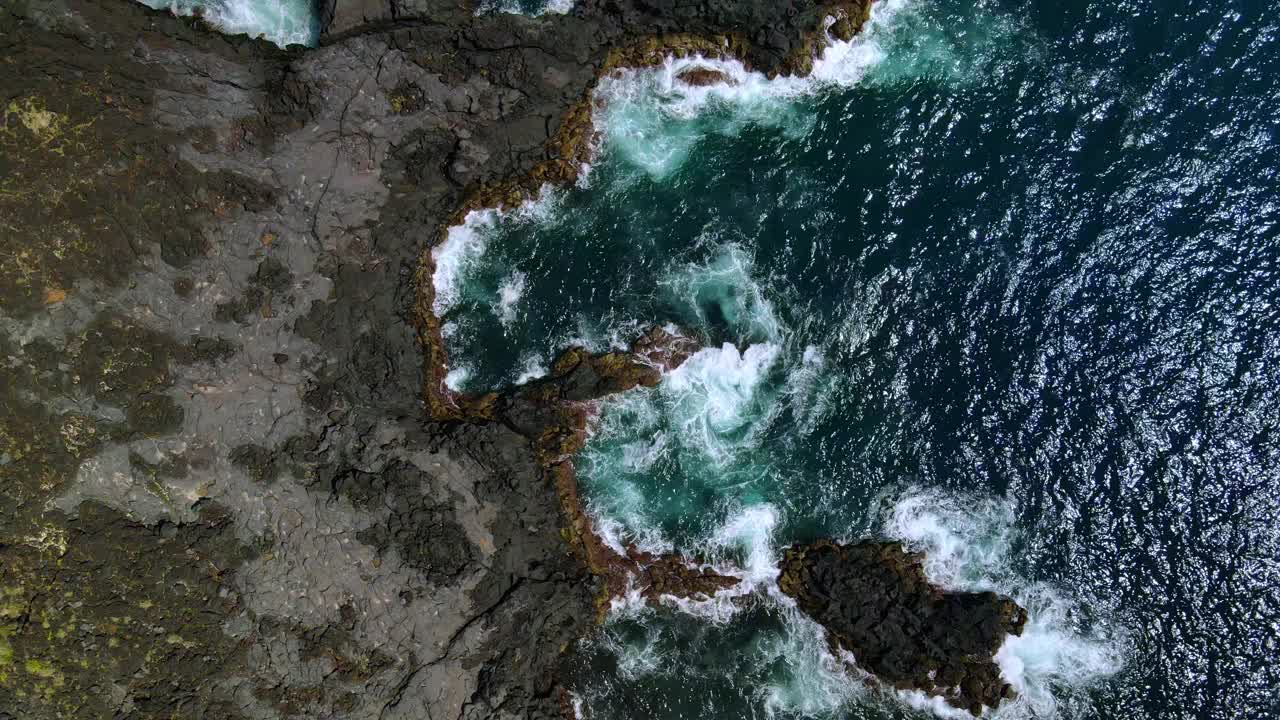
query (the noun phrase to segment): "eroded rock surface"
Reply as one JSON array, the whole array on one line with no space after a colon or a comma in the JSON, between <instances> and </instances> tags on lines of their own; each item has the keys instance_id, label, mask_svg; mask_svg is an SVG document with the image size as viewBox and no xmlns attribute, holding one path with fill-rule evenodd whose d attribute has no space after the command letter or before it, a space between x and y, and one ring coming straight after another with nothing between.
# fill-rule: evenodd
<instances>
[{"instance_id":1,"label":"eroded rock surface","mask_svg":"<svg viewBox=\"0 0 1280 720\"><path fill-rule=\"evenodd\" d=\"M1009 598L990 592L975 593L944 591L928 583L919 555L908 552L898 542L863 542L850 545L823 541L787 550L781 566L780 587L809 615L825 628L834 651L845 650L853 655L859 667L873 674L880 681L902 690L921 690L977 715L1013 696L1013 689L1003 680L993 658L1008 635L1020 635L1027 619L1026 611Z\"/></svg>"},{"instance_id":2,"label":"eroded rock surface","mask_svg":"<svg viewBox=\"0 0 1280 720\"><path fill-rule=\"evenodd\" d=\"M6 2L0 14L0 450L0 711L22 718L532 718L560 716L557 668L565 649L590 628L607 575L594 574L566 527L556 483L581 425L565 421L591 396L656 374L619 358L567 361L542 397L466 399L478 413L451 412L435 381L442 350L431 331L429 287L421 284L424 251L468 204L506 201L570 177L590 135L588 93L603 70L679 52L735 52L766 73L804 68L824 16L839 8L860 22L866 3L582 2L566 17L477 16L464 4L431 0L330 4L323 47L285 51L122 0Z\"/></svg>"},{"instance_id":3,"label":"eroded rock surface","mask_svg":"<svg viewBox=\"0 0 1280 720\"><path fill-rule=\"evenodd\" d=\"M730 83L732 80L728 74L718 69L707 67L692 67L682 71L676 75L677 79L691 86L698 87L710 86L725 83Z\"/></svg>"}]
</instances>

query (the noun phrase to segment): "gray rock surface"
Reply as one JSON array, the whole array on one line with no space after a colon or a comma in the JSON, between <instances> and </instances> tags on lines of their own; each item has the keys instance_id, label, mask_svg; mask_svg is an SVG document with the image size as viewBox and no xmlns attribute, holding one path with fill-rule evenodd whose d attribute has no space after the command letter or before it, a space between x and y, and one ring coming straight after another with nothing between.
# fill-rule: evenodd
<instances>
[{"instance_id":1,"label":"gray rock surface","mask_svg":"<svg viewBox=\"0 0 1280 720\"><path fill-rule=\"evenodd\" d=\"M557 669L567 649L590 630L597 582L562 540L558 501L525 436L503 422L437 423L426 412L413 280L421 254L474 187L520 175L544 160L568 108L588 94L611 46L664 32L739 33L754 41L752 63L776 69L827 10L813 3L582 0L568 17L477 16L465 5L428 0L328 3L323 46L285 51L121 0L7 0L0 5L0 447L0 710L22 718L413 718L548 717L562 714Z\"/></svg>"}]
</instances>

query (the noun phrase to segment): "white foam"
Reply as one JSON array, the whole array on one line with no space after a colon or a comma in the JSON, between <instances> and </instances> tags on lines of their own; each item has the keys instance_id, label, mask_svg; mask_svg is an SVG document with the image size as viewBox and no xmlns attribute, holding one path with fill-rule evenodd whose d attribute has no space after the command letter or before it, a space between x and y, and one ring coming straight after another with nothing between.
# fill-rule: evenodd
<instances>
[{"instance_id":1,"label":"white foam","mask_svg":"<svg viewBox=\"0 0 1280 720\"><path fill-rule=\"evenodd\" d=\"M1030 619L1021 636L1008 638L995 658L1002 672L1019 693L1018 699L1004 704L991 716L1012 719L1061 717L1080 692L1121 668L1121 657L1114 644L1078 629L1072 619L1073 602L1051 587L1019 581L1010 556L1013 514L1008 503L910 489L895 502L885 521L886 533L928 553L926 568L932 582L960 590L994 589L1010 595L1028 609ZM740 578L741 584L706 601L664 596L660 599L668 608L717 624L729 623L742 611L741 597L754 594L784 616L784 630L753 646L753 664L775 666L780 663L788 670L760 691L769 714L822 716L869 694L862 681L866 675L845 652L841 658L829 653L821 628L797 609L794 602L777 588L777 529L781 521L776 508L768 504L742 506L729 516L698 551L712 560L714 570ZM937 716L959 720L969 715L926 693L886 689L878 695ZM653 629L646 628L649 640L641 647L626 643L615 648L630 673L650 673L662 660L654 655ZM623 598L615 600L611 616L641 619L649 611L637 589L633 588ZM606 518L603 522L606 538L621 549L621 524Z\"/></svg>"},{"instance_id":2,"label":"white foam","mask_svg":"<svg viewBox=\"0 0 1280 720\"><path fill-rule=\"evenodd\" d=\"M1015 593L1018 601L1028 609L1029 620L1021 636L1009 636L995 658L1003 676L1019 693L1016 702L998 712L1001 717L1059 718L1062 703L1072 701L1072 695L1119 671L1123 665L1123 656L1118 646L1087 637L1077 630L1071 616L1073 603L1054 589L1046 586L1034 586Z\"/></svg>"},{"instance_id":3,"label":"white foam","mask_svg":"<svg viewBox=\"0 0 1280 720\"><path fill-rule=\"evenodd\" d=\"M1014 513L1010 503L986 499L963 498L925 490L910 489L897 499L885 524L885 534L903 541L911 547L925 552L924 567L931 582L954 589L969 590L993 589L997 580L1009 580L1009 549L1013 541Z\"/></svg>"},{"instance_id":4,"label":"white foam","mask_svg":"<svg viewBox=\"0 0 1280 720\"><path fill-rule=\"evenodd\" d=\"M783 394L788 398L795 424L795 429L798 435L809 435L829 413L834 398L838 397L837 387L843 379L838 373L829 372L828 364L820 349L812 344L804 348L800 363L789 370Z\"/></svg>"},{"instance_id":5,"label":"white foam","mask_svg":"<svg viewBox=\"0 0 1280 720\"><path fill-rule=\"evenodd\" d=\"M1012 548L1016 538L1014 506L1006 501L956 496L910 488L895 503L885 522L885 534L902 540L911 548L925 552L924 568L931 582L961 591L994 590L1010 596L1028 610L1028 622L1020 636L1009 636L995 657L1003 676L1020 694L1014 702L1001 705L995 716L1003 718L1056 718L1062 704L1123 667L1122 644L1105 626L1086 633L1075 620L1078 600L1069 596L1064 590L1023 580L1013 566Z\"/></svg>"},{"instance_id":6,"label":"white foam","mask_svg":"<svg viewBox=\"0 0 1280 720\"><path fill-rule=\"evenodd\" d=\"M670 404L669 417L677 427L684 445L702 452L706 458L717 465L723 466L736 455L739 449L750 444L749 437L745 443L738 433L751 427L761 416L760 402L757 394L779 354L779 347L773 343L754 344L741 353L733 344L725 343L721 347L701 349L679 367L667 374L659 388Z\"/></svg>"},{"instance_id":7,"label":"white foam","mask_svg":"<svg viewBox=\"0 0 1280 720\"><path fill-rule=\"evenodd\" d=\"M472 371L470 367L463 365L449 370L446 375L444 382L447 388L453 391L458 392L463 390L467 381L472 376Z\"/></svg>"},{"instance_id":8,"label":"white foam","mask_svg":"<svg viewBox=\"0 0 1280 720\"><path fill-rule=\"evenodd\" d=\"M778 510L768 503L745 507L730 515L701 551L712 560L712 568L720 574L738 578L738 584L704 600L662 596L662 602L680 611L716 624L727 623L743 609L738 598L761 591L770 592L775 588L779 571L777 566L778 558L774 541L774 533L779 521Z\"/></svg>"},{"instance_id":9,"label":"white foam","mask_svg":"<svg viewBox=\"0 0 1280 720\"><path fill-rule=\"evenodd\" d=\"M934 695L930 695L918 690L902 690L892 689L891 693L899 701L911 708L950 720L973 720L974 716L966 711L950 705L942 698Z\"/></svg>"},{"instance_id":10,"label":"white foam","mask_svg":"<svg viewBox=\"0 0 1280 720\"><path fill-rule=\"evenodd\" d=\"M488 246L486 230L494 225L498 217L497 211L487 209L468 212L463 223L449 228L444 241L432 248L432 256L434 267L432 278L435 294L432 310L440 318L456 305L462 297L462 283L466 275L483 256Z\"/></svg>"},{"instance_id":11,"label":"white foam","mask_svg":"<svg viewBox=\"0 0 1280 720\"><path fill-rule=\"evenodd\" d=\"M787 670L777 679L760 690L768 717L829 717L840 708L867 694L867 689L854 675L846 661L830 654L824 629L789 603L779 602L777 606L784 619L784 630L781 635L768 638L757 646L761 662L771 665L781 664Z\"/></svg>"},{"instance_id":12,"label":"white foam","mask_svg":"<svg viewBox=\"0 0 1280 720\"><path fill-rule=\"evenodd\" d=\"M673 552L673 545L649 519L645 498L633 482L623 480L613 484L607 497L590 499L587 504L587 511L592 518L594 530L603 542L619 554L625 555L627 545L633 545L638 551L656 554Z\"/></svg>"},{"instance_id":13,"label":"white foam","mask_svg":"<svg viewBox=\"0 0 1280 720\"><path fill-rule=\"evenodd\" d=\"M319 26L313 3L308 0L139 0L154 9L167 9L176 15L193 15L199 12L204 19L223 33L232 34L244 33L252 37L262 37L282 47L294 44L313 46L317 43Z\"/></svg>"},{"instance_id":14,"label":"white foam","mask_svg":"<svg viewBox=\"0 0 1280 720\"><path fill-rule=\"evenodd\" d=\"M536 17L546 14L567 14L572 11L575 5L574 0L547 0L538 7L526 9L516 0L485 0L477 7L476 14L500 13L528 15Z\"/></svg>"},{"instance_id":15,"label":"white foam","mask_svg":"<svg viewBox=\"0 0 1280 720\"><path fill-rule=\"evenodd\" d=\"M635 473L648 471L665 455L669 445L668 434L660 430L649 438L641 441L623 445L621 462L628 472Z\"/></svg>"},{"instance_id":16,"label":"white foam","mask_svg":"<svg viewBox=\"0 0 1280 720\"><path fill-rule=\"evenodd\" d=\"M711 557L722 558L734 553L745 559L740 569L726 568L726 571L740 578L745 589L750 590L771 586L778 578L778 554L775 547L774 534L780 520L779 511L771 504L764 503L745 507L729 517L713 536L707 548Z\"/></svg>"},{"instance_id":17,"label":"white foam","mask_svg":"<svg viewBox=\"0 0 1280 720\"><path fill-rule=\"evenodd\" d=\"M636 618L648 610L647 600L643 596L640 588L635 585L633 577L629 577L626 591L621 594L610 599L610 606L609 617L613 619L626 618Z\"/></svg>"},{"instance_id":18,"label":"white foam","mask_svg":"<svg viewBox=\"0 0 1280 720\"><path fill-rule=\"evenodd\" d=\"M700 140L708 134L735 136L747 125L779 128L790 137L802 137L813 127L813 114L796 107L796 100L831 89L856 86L888 56L881 42L910 0L882 0L872 5L871 17L863 31L848 42L828 36L826 46L815 61L811 73L804 77L783 76L771 79L759 72L749 71L739 60L710 58L699 55L684 58L668 57L658 67L624 70L602 79L595 93L603 110L597 112L596 123L603 131L607 147L656 180L662 180L681 166ZM681 74L693 69L708 70L722 74L725 80L707 85L692 85L681 80Z\"/></svg>"},{"instance_id":19,"label":"white foam","mask_svg":"<svg viewBox=\"0 0 1280 720\"><path fill-rule=\"evenodd\" d=\"M544 360L537 355L532 353L524 356L518 373L515 380L515 385L522 385L533 380L544 377L548 374L549 370Z\"/></svg>"},{"instance_id":20,"label":"white foam","mask_svg":"<svg viewBox=\"0 0 1280 720\"><path fill-rule=\"evenodd\" d=\"M511 326L516 321L516 308L525 291L527 278L526 274L515 270L503 281L499 288L497 301L494 305L494 312L505 327Z\"/></svg>"},{"instance_id":21,"label":"white foam","mask_svg":"<svg viewBox=\"0 0 1280 720\"><path fill-rule=\"evenodd\" d=\"M610 637L607 641L616 653L618 670L623 677L633 679L650 675L662 670L668 659L664 653L661 629L651 624L645 624L642 642L619 642ZM641 601L640 610L630 617L636 617L643 613L652 613Z\"/></svg>"},{"instance_id":22,"label":"white foam","mask_svg":"<svg viewBox=\"0 0 1280 720\"><path fill-rule=\"evenodd\" d=\"M480 265L489 247L490 237L501 220L513 220L521 222L548 223L555 215L564 192L545 184L536 197L530 198L511 210L482 209L468 212L462 223L448 228L445 240L432 248L434 270L432 278L435 295L432 310L440 318L456 306L463 297L465 284L469 277Z\"/></svg>"},{"instance_id":23,"label":"white foam","mask_svg":"<svg viewBox=\"0 0 1280 720\"><path fill-rule=\"evenodd\" d=\"M575 5L574 0L547 0L543 12L549 14L567 14L571 12Z\"/></svg>"},{"instance_id":24,"label":"white foam","mask_svg":"<svg viewBox=\"0 0 1280 720\"><path fill-rule=\"evenodd\" d=\"M690 322L709 332L717 322L723 321L739 340L766 340L777 343L784 337L783 329L761 283L756 279L754 261L749 252L736 243L722 241L710 233L698 239L699 245L711 245L715 251L704 261L677 264L665 272L659 283L675 305L684 311Z\"/></svg>"}]
</instances>

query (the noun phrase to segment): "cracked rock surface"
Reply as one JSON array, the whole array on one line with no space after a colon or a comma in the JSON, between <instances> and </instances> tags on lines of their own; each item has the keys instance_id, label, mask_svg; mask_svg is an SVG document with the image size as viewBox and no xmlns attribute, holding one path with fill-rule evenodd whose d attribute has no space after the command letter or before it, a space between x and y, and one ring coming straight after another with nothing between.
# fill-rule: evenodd
<instances>
[{"instance_id":1,"label":"cracked rock surface","mask_svg":"<svg viewBox=\"0 0 1280 720\"><path fill-rule=\"evenodd\" d=\"M19 718L540 718L562 713L557 669L567 648L591 628L599 582L565 541L556 490L527 433L484 419L437 421L423 399L432 346L422 346L418 273L423 251L478 188L519 177L556 158L555 140L571 108L585 99L613 48L676 32L712 39L730 36L754 67L783 70L831 8L817 3L584 0L566 17L477 16L464 4L434 0L327 3L322 47L282 50L123 0L15 0L0 4L0 457L0 712Z\"/></svg>"},{"instance_id":2,"label":"cracked rock surface","mask_svg":"<svg viewBox=\"0 0 1280 720\"><path fill-rule=\"evenodd\" d=\"M824 627L834 655L850 652L860 667L872 673L877 680L900 690L922 690L976 716L1015 695L993 659L1006 637L1020 635L1027 621L1027 612L1011 599L993 592L963 592L943 590L927 581L920 556L909 552L898 542L865 541L848 545L822 540L788 549L780 567L779 589L796 601L799 608Z\"/></svg>"}]
</instances>

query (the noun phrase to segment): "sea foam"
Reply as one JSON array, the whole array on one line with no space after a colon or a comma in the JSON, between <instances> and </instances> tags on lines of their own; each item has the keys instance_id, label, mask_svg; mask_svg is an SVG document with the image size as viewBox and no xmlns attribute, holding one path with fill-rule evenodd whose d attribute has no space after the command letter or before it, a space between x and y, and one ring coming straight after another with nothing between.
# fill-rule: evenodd
<instances>
[{"instance_id":1,"label":"sea foam","mask_svg":"<svg viewBox=\"0 0 1280 720\"><path fill-rule=\"evenodd\" d=\"M229 34L243 33L253 37L261 37L282 47L294 44L315 46L319 35L319 21L312 0L139 0L154 9L168 9L176 15L193 15L199 13L208 22L222 32Z\"/></svg>"},{"instance_id":2,"label":"sea foam","mask_svg":"<svg viewBox=\"0 0 1280 720\"><path fill-rule=\"evenodd\" d=\"M567 14L573 10L575 4L574 0L483 0L477 8L476 14L501 13L537 16L548 14Z\"/></svg>"},{"instance_id":3,"label":"sea foam","mask_svg":"<svg viewBox=\"0 0 1280 720\"><path fill-rule=\"evenodd\" d=\"M1012 596L1028 609L1029 621L1021 636L1008 638L995 657L1003 675L1018 691L1018 698L998 708L993 717L1011 719L1064 717L1084 693L1123 666L1118 641L1103 629L1084 630L1073 617L1076 602L1060 589L1019 579L1013 552L1016 539L1011 506L1006 502L910 489L893 499L882 526L884 533L926 553L926 573L932 582L959 591L993 590ZM761 668L780 665L788 670L757 690L769 714L823 716L851 702L875 702L877 696L944 718L961 718L969 715L921 692L886 689L873 693L864 685L865 675L852 656L837 657L828 652L821 627L798 610L794 602L777 588L779 511L769 503L739 507L694 552L709 559L718 572L740 578L741 584L706 601L663 596L663 603L671 609L721 626L732 621L747 607L739 599L750 594L783 618L782 628L754 646L752 663ZM611 617L649 624L660 624L646 607L637 587L627 597L616 600ZM662 661L653 656L657 646L651 642L642 647L617 647L631 673L650 671ZM616 543L620 527L613 522L608 531ZM656 625L644 635L652 640L660 632Z\"/></svg>"},{"instance_id":4,"label":"sea foam","mask_svg":"<svg viewBox=\"0 0 1280 720\"><path fill-rule=\"evenodd\" d=\"M1021 636L1010 636L995 656L1004 678L1019 692L1016 701L1000 706L996 716L1004 718L1052 718L1061 716L1060 707L1072 704L1079 694L1123 668L1123 639L1105 623L1091 628L1081 627L1079 601L1064 589L1022 579L1015 564L1016 531L1014 508L1010 501L956 496L913 488L899 495L886 517L883 532L925 553L925 572L931 581L948 588L969 591L993 590L1010 596L1028 610L1028 622Z\"/></svg>"},{"instance_id":5,"label":"sea foam","mask_svg":"<svg viewBox=\"0 0 1280 720\"><path fill-rule=\"evenodd\" d=\"M511 326L516 320L516 307L524 294L527 280L526 274L515 270L505 279L499 288L498 297L494 305L494 311L504 326Z\"/></svg>"},{"instance_id":6,"label":"sea foam","mask_svg":"<svg viewBox=\"0 0 1280 720\"><path fill-rule=\"evenodd\" d=\"M768 400L760 395L769 370L778 358L779 347L768 343L751 345L742 353L732 344L726 343L719 347L701 350L664 378L659 391L667 399L668 416L685 447L696 450L712 463L722 466L735 458L739 450L752 442L752 428L765 412L763 405Z\"/></svg>"},{"instance_id":7,"label":"sea foam","mask_svg":"<svg viewBox=\"0 0 1280 720\"><path fill-rule=\"evenodd\" d=\"M444 240L432 248L433 271L432 280L435 296L432 309L438 317L442 317L455 307L464 295L466 279L479 267L489 246L491 236L498 223L503 221L544 222L554 214L563 192L548 185L542 188L538 195L509 210L483 209L467 212L462 223L448 228ZM510 296L510 305L514 305L523 289L525 277L520 274L518 287L509 288L500 301Z\"/></svg>"},{"instance_id":8,"label":"sea foam","mask_svg":"<svg viewBox=\"0 0 1280 720\"><path fill-rule=\"evenodd\" d=\"M803 137L813 129L814 115L798 101L833 88L847 88L857 85L888 56L882 42L893 33L898 16L911 6L909 0L883 0L874 4L866 28L849 42L829 36L809 75L769 78L733 58L711 58L700 55L681 57L669 56L657 67L621 70L602 79L596 90L599 108L594 122L602 131L605 148L657 180L664 180L681 167L698 143L708 135L735 136L748 126L776 128L789 137ZM680 78L687 71L696 69L717 71L725 80L707 85L688 84Z\"/></svg>"}]
</instances>

